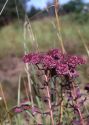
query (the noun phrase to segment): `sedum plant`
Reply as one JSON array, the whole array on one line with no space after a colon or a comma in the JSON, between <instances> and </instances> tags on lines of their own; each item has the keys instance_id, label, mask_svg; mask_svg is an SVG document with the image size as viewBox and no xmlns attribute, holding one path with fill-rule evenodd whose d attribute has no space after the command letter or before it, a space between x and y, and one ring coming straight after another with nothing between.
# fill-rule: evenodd
<instances>
[{"instance_id":1,"label":"sedum plant","mask_svg":"<svg viewBox=\"0 0 89 125\"><path fill-rule=\"evenodd\" d=\"M13 108L12 109L13 112L17 114L24 112L25 112L25 118L28 122L28 124L31 124L30 121L31 118L33 118L34 122L33 124L40 125L82 125L88 125L88 115L86 112L84 104L87 98L86 98L84 94L82 94L77 81L77 77L79 76L77 69L78 66L86 63L86 62L83 58L79 56L71 55L64 53L63 53L58 49L52 49L52 50L42 53L44 52L38 52L26 54L23 58L24 63L28 64L30 68L31 67L34 67L35 74L36 82L40 81L36 79L38 78L36 75L39 75L39 80L40 79L41 79L41 83L36 84L35 87L39 94L40 95L35 95L36 103L34 100L33 104L34 102L33 106L30 99L27 101L26 100L18 106L16 106ZM40 116L40 121L35 117L39 114ZM46 94L42 94L41 91L44 91L45 93ZM48 117L49 119L49 124L47 121ZM30 116L29 114L28 112L30 112ZM31 73L32 69L30 72ZM26 103L29 102L31 103Z\"/></svg>"}]
</instances>

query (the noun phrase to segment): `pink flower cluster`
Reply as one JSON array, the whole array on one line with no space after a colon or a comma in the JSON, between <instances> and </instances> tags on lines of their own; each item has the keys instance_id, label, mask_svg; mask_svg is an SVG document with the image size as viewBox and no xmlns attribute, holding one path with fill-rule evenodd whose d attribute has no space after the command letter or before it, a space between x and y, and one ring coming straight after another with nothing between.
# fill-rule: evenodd
<instances>
[{"instance_id":1,"label":"pink flower cluster","mask_svg":"<svg viewBox=\"0 0 89 125\"><path fill-rule=\"evenodd\" d=\"M76 77L78 75L76 69L77 66L83 64L85 64L86 61L82 58L77 56L72 56L67 54L63 54L60 50L56 49L53 49L48 52L46 53L31 53L24 56L23 59L24 63L27 63L37 65L41 64L43 68L43 69L47 71L47 70L55 72L55 75L60 75L72 77Z\"/></svg>"}]
</instances>

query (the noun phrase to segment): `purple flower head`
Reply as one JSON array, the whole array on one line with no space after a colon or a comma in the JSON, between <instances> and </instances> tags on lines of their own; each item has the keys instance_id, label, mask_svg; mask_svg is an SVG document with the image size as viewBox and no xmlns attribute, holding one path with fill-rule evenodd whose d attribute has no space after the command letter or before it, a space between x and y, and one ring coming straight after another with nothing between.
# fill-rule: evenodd
<instances>
[{"instance_id":1,"label":"purple flower head","mask_svg":"<svg viewBox=\"0 0 89 125\"><path fill-rule=\"evenodd\" d=\"M24 110L20 107L15 107L14 112L16 113L20 113Z\"/></svg>"},{"instance_id":2,"label":"purple flower head","mask_svg":"<svg viewBox=\"0 0 89 125\"><path fill-rule=\"evenodd\" d=\"M85 64L85 60L83 58L76 56L70 56L68 61L68 65L72 67L76 67L78 65Z\"/></svg>"},{"instance_id":3,"label":"purple flower head","mask_svg":"<svg viewBox=\"0 0 89 125\"><path fill-rule=\"evenodd\" d=\"M65 76L66 75L72 78L74 78L78 76L78 74L76 70L74 70L76 69L71 67L71 68L66 64L64 64L60 63L62 64L58 63L56 67L56 71L58 75L64 75Z\"/></svg>"},{"instance_id":4,"label":"purple flower head","mask_svg":"<svg viewBox=\"0 0 89 125\"><path fill-rule=\"evenodd\" d=\"M85 60L85 59L81 57L77 57L78 59L78 64L81 65L82 64L86 64L87 60Z\"/></svg>"},{"instance_id":5,"label":"purple flower head","mask_svg":"<svg viewBox=\"0 0 89 125\"><path fill-rule=\"evenodd\" d=\"M32 114L35 115L36 113L40 113L40 112L39 108L34 106L33 108L32 106Z\"/></svg>"},{"instance_id":6,"label":"purple flower head","mask_svg":"<svg viewBox=\"0 0 89 125\"><path fill-rule=\"evenodd\" d=\"M23 61L25 63L29 63L31 61L32 55L33 54L26 54L25 56L24 54Z\"/></svg>"},{"instance_id":7,"label":"purple flower head","mask_svg":"<svg viewBox=\"0 0 89 125\"><path fill-rule=\"evenodd\" d=\"M67 75L68 73L68 66L66 64L62 64L58 63L56 69L57 74L60 75Z\"/></svg>"},{"instance_id":8,"label":"purple flower head","mask_svg":"<svg viewBox=\"0 0 89 125\"><path fill-rule=\"evenodd\" d=\"M77 63L78 65L78 60L77 56L70 56L69 60L68 61L68 65L72 67L76 67Z\"/></svg>"},{"instance_id":9,"label":"purple flower head","mask_svg":"<svg viewBox=\"0 0 89 125\"><path fill-rule=\"evenodd\" d=\"M30 105L26 104L22 104L21 106L23 110L31 110L32 107Z\"/></svg>"},{"instance_id":10,"label":"purple flower head","mask_svg":"<svg viewBox=\"0 0 89 125\"><path fill-rule=\"evenodd\" d=\"M78 74L76 70L74 69L76 68L71 68L68 70L68 74L71 78L75 78L78 77Z\"/></svg>"},{"instance_id":11,"label":"purple flower head","mask_svg":"<svg viewBox=\"0 0 89 125\"><path fill-rule=\"evenodd\" d=\"M61 59L63 55L61 51L57 49L53 49L49 51L48 54L49 55L55 59L56 60Z\"/></svg>"},{"instance_id":12,"label":"purple flower head","mask_svg":"<svg viewBox=\"0 0 89 125\"><path fill-rule=\"evenodd\" d=\"M31 63L34 64L40 63L41 55L36 53L34 54L33 54L31 59Z\"/></svg>"},{"instance_id":13,"label":"purple flower head","mask_svg":"<svg viewBox=\"0 0 89 125\"><path fill-rule=\"evenodd\" d=\"M41 55L38 53L32 53L25 55L23 58L24 63L36 64L40 63Z\"/></svg>"},{"instance_id":14,"label":"purple flower head","mask_svg":"<svg viewBox=\"0 0 89 125\"><path fill-rule=\"evenodd\" d=\"M50 68L54 68L56 66L56 62L55 61L52 57L48 55L45 55L42 57L41 64L43 64L44 67L50 69Z\"/></svg>"},{"instance_id":15,"label":"purple flower head","mask_svg":"<svg viewBox=\"0 0 89 125\"><path fill-rule=\"evenodd\" d=\"M85 64L85 60L83 58L76 56L72 56L67 54L63 54L60 50L56 49L53 49L48 52L46 53L32 53L25 55L23 59L24 63L28 63L36 65L37 64L41 64L42 68L43 69L47 71L48 70L50 70L51 76L58 75L64 75L64 76L66 75L72 78L74 78L78 76L78 74L76 70L76 68L78 65Z\"/></svg>"}]
</instances>

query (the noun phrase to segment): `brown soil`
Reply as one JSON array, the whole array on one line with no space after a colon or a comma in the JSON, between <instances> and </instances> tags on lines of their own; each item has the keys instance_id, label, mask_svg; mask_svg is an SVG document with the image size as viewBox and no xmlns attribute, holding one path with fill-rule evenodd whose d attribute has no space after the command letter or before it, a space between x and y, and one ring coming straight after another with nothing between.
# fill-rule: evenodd
<instances>
[{"instance_id":1,"label":"brown soil","mask_svg":"<svg viewBox=\"0 0 89 125\"><path fill-rule=\"evenodd\" d=\"M12 57L7 57L1 60L0 61L0 82L2 85L6 99L7 98L11 97L9 98L13 97L17 96L13 93L16 93L18 85L19 78L20 72L21 74L24 70L24 62L23 64L22 59L14 56ZM0 96L2 96L1 91L0 92Z\"/></svg>"}]
</instances>

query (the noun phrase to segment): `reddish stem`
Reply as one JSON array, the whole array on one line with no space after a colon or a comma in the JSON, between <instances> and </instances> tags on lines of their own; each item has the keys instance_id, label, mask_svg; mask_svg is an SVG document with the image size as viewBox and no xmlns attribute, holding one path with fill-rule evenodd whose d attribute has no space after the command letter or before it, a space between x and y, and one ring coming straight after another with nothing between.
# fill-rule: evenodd
<instances>
[{"instance_id":1,"label":"reddish stem","mask_svg":"<svg viewBox=\"0 0 89 125\"><path fill-rule=\"evenodd\" d=\"M50 111L50 114L52 125L54 125L53 113L51 103L51 99L50 95L49 86L47 85L46 87L48 99L48 103ZM46 75L45 74L45 79L48 84L48 79Z\"/></svg>"}]
</instances>

